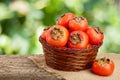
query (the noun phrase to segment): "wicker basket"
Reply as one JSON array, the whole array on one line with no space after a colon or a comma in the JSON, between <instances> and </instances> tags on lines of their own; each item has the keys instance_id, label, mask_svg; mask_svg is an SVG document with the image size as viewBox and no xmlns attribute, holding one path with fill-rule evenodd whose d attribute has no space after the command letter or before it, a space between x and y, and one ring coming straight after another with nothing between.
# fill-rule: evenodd
<instances>
[{"instance_id":1,"label":"wicker basket","mask_svg":"<svg viewBox=\"0 0 120 80\"><path fill-rule=\"evenodd\" d=\"M69 71L78 71L86 69L91 67L92 62L95 60L98 50L98 49L101 45L102 43L98 45L94 45L89 48L84 49L80 49L64 48L60 48L49 45L45 40L40 37L39 40L41 43L43 47L44 54L46 62L47 65L53 68L58 70Z\"/></svg>"}]
</instances>

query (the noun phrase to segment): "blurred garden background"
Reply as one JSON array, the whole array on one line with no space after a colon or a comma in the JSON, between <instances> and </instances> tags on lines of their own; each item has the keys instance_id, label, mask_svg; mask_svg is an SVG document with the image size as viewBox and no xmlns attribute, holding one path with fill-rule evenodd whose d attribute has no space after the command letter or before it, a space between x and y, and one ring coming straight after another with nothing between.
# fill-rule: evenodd
<instances>
[{"instance_id":1,"label":"blurred garden background","mask_svg":"<svg viewBox=\"0 0 120 80\"><path fill-rule=\"evenodd\" d=\"M112 52L119 54L120 52L120 0L0 0L0 54L41 54L42 52L41 44L39 43L38 39L43 29L43 28L56 24L56 20L62 15L67 12L72 12L76 15L78 16L82 16L86 17L88 21L90 26L99 26L102 31L103 31L105 36L103 45L101 47L99 51L99 53L114 53Z\"/></svg>"}]
</instances>

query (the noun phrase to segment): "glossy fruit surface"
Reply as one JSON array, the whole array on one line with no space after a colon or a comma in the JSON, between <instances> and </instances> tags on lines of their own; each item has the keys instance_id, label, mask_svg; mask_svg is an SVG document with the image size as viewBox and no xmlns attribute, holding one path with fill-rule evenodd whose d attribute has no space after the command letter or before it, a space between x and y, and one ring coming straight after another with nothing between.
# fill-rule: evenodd
<instances>
[{"instance_id":1,"label":"glossy fruit surface","mask_svg":"<svg viewBox=\"0 0 120 80\"><path fill-rule=\"evenodd\" d=\"M49 26L47 29L44 29L41 35L41 36L45 41L46 39L47 31L49 30Z\"/></svg>"},{"instance_id":2,"label":"glossy fruit surface","mask_svg":"<svg viewBox=\"0 0 120 80\"><path fill-rule=\"evenodd\" d=\"M70 33L70 35L68 45L70 48L75 48L79 49L82 48L86 48L88 44L88 40L89 42L88 37L86 33L82 31L74 31Z\"/></svg>"},{"instance_id":3,"label":"glossy fruit surface","mask_svg":"<svg viewBox=\"0 0 120 80\"><path fill-rule=\"evenodd\" d=\"M72 19L69 21L69 29L73 31L79 30L84 31L88 28L88 23L86 19L87 18L81 17L76 17Z\"/></svg>"},{"instance_id":4,"label":"glossy fruit surface","mask_svg":"<svg viewBox=\"0 0 120 80\"><path fill-rule=\"evenodd\" d=\"M92 69L93 73L103 76L108 76L112 74L114 70L114 62L111 60L106 58L102 58L93 62Z\"/></svg>"},{"instance_id":5,"label":"glossy fruit surface","mask_svg":"<svg viewBox=\"0 0 120 80\"><path fill-rule=\"evenodd\" d=\"M49 44L54 46L61 47L65 46L68 40L69 33L67 29L64 27L60 25L55 25L51 27L50 28L47 32L46 39L47 43L49 43Z\"/></svg>"},{"instance_id":6,"label":"glossy fruit surface","mask_svg":"<svg viewBox=\"0 0 120 80\"><path fill-rule=\"evenodd\" d=\"M98 44L102 43L104 36L103 32L101 32L101 30L97 27L92 27L88 29L86 33L88 34L89 40L91 44Z\"/></svg>"},{"instance_id":7,"label":"glossy fruit surface","mask_svg":"<svg viewBox=\"0 0 120 80\"><path fill-rule=\"evenodd\" d=\"M64 15L60 17L57 21L57 24L60 25L67 27L68 27L69 21L70 20L74 18L76 16L72 13L65 13Z\"/></svg>"}]
</instances>

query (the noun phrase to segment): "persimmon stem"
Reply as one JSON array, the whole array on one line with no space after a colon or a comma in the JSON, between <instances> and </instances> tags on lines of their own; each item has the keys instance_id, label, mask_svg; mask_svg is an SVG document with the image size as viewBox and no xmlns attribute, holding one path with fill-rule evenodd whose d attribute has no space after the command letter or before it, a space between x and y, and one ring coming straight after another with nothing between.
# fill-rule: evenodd
<instances>
[{"instance_id":1,"label":"persimmon stem","mask_svg":"<svg viewBox=\"0 0 120 80\"><path fill-rule=\"evenodd\" d=\"M70 39L71 43L75 45L81 42L83 40L80 38L80 34L77 33L72 35L71 34Z\"/></svg>"},{"instance_id":2,"label":"persimmon stem","mask_svg":"<svg viewBox=\"0 0 120 80\"><path fill-rule=\"evenodd\" d=\"M51 29L51 33L52 39L57 40L63 36L63 32L58 28L54 27L52 31Z\"/></svg>"},{"instance_id":3,"label":"persimmon stem","mask_svg":"<svg viewBox=\"0 0 120 80\"><path fill-rule=\"evenodd\" d=\"M97 60L99 64L99 65L104 66L105 64L109 64L110 63L110 59L109 59L105 57Z\"/></svg>"},{"instance_id":4,"label":"persimmon stem","mask_svg":"<svg viewBox=\"0 0 120 80\"><path fill-rule=\"evenodd\" d=\"M76 17L72 19L75 20L77 22L82 22L80 21L84 20L84 18L80 16L81 17Z\"/></svg>"},{"instance_id":5,"label":"persimmon stem","mask_svg":"<svg viewBox=\"0 0 120 80\"><path fill-rule=\"evenodd\" d=\"M100 29L99 27L94 27L93 29L99 34L103 34L103 33Z\"/></svg>"}]
</instances>

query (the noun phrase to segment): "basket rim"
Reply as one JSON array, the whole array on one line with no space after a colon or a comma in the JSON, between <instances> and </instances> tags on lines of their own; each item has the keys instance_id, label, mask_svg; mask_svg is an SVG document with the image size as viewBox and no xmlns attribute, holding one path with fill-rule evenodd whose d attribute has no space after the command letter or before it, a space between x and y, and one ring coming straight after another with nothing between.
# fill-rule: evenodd
<instances>
[{"instance_id":1,"label":"basket rim","mask_svg":"<svg viewBox=\"0 0 120 80\"><path fill-rule=\"evenodd\" d=\"M83 52L89 52L90 50L97 49L101 46L103 42L97 45L92 45L91 47L83 48L79 49L75 48L61 47L59 47L53 46L49 44L48 44L40 35L39 40L43 47L49 47L49 49L61 51L65 52L63 51L67 51L78 52L76 51Z\"/></svg>"}]
</instances>

